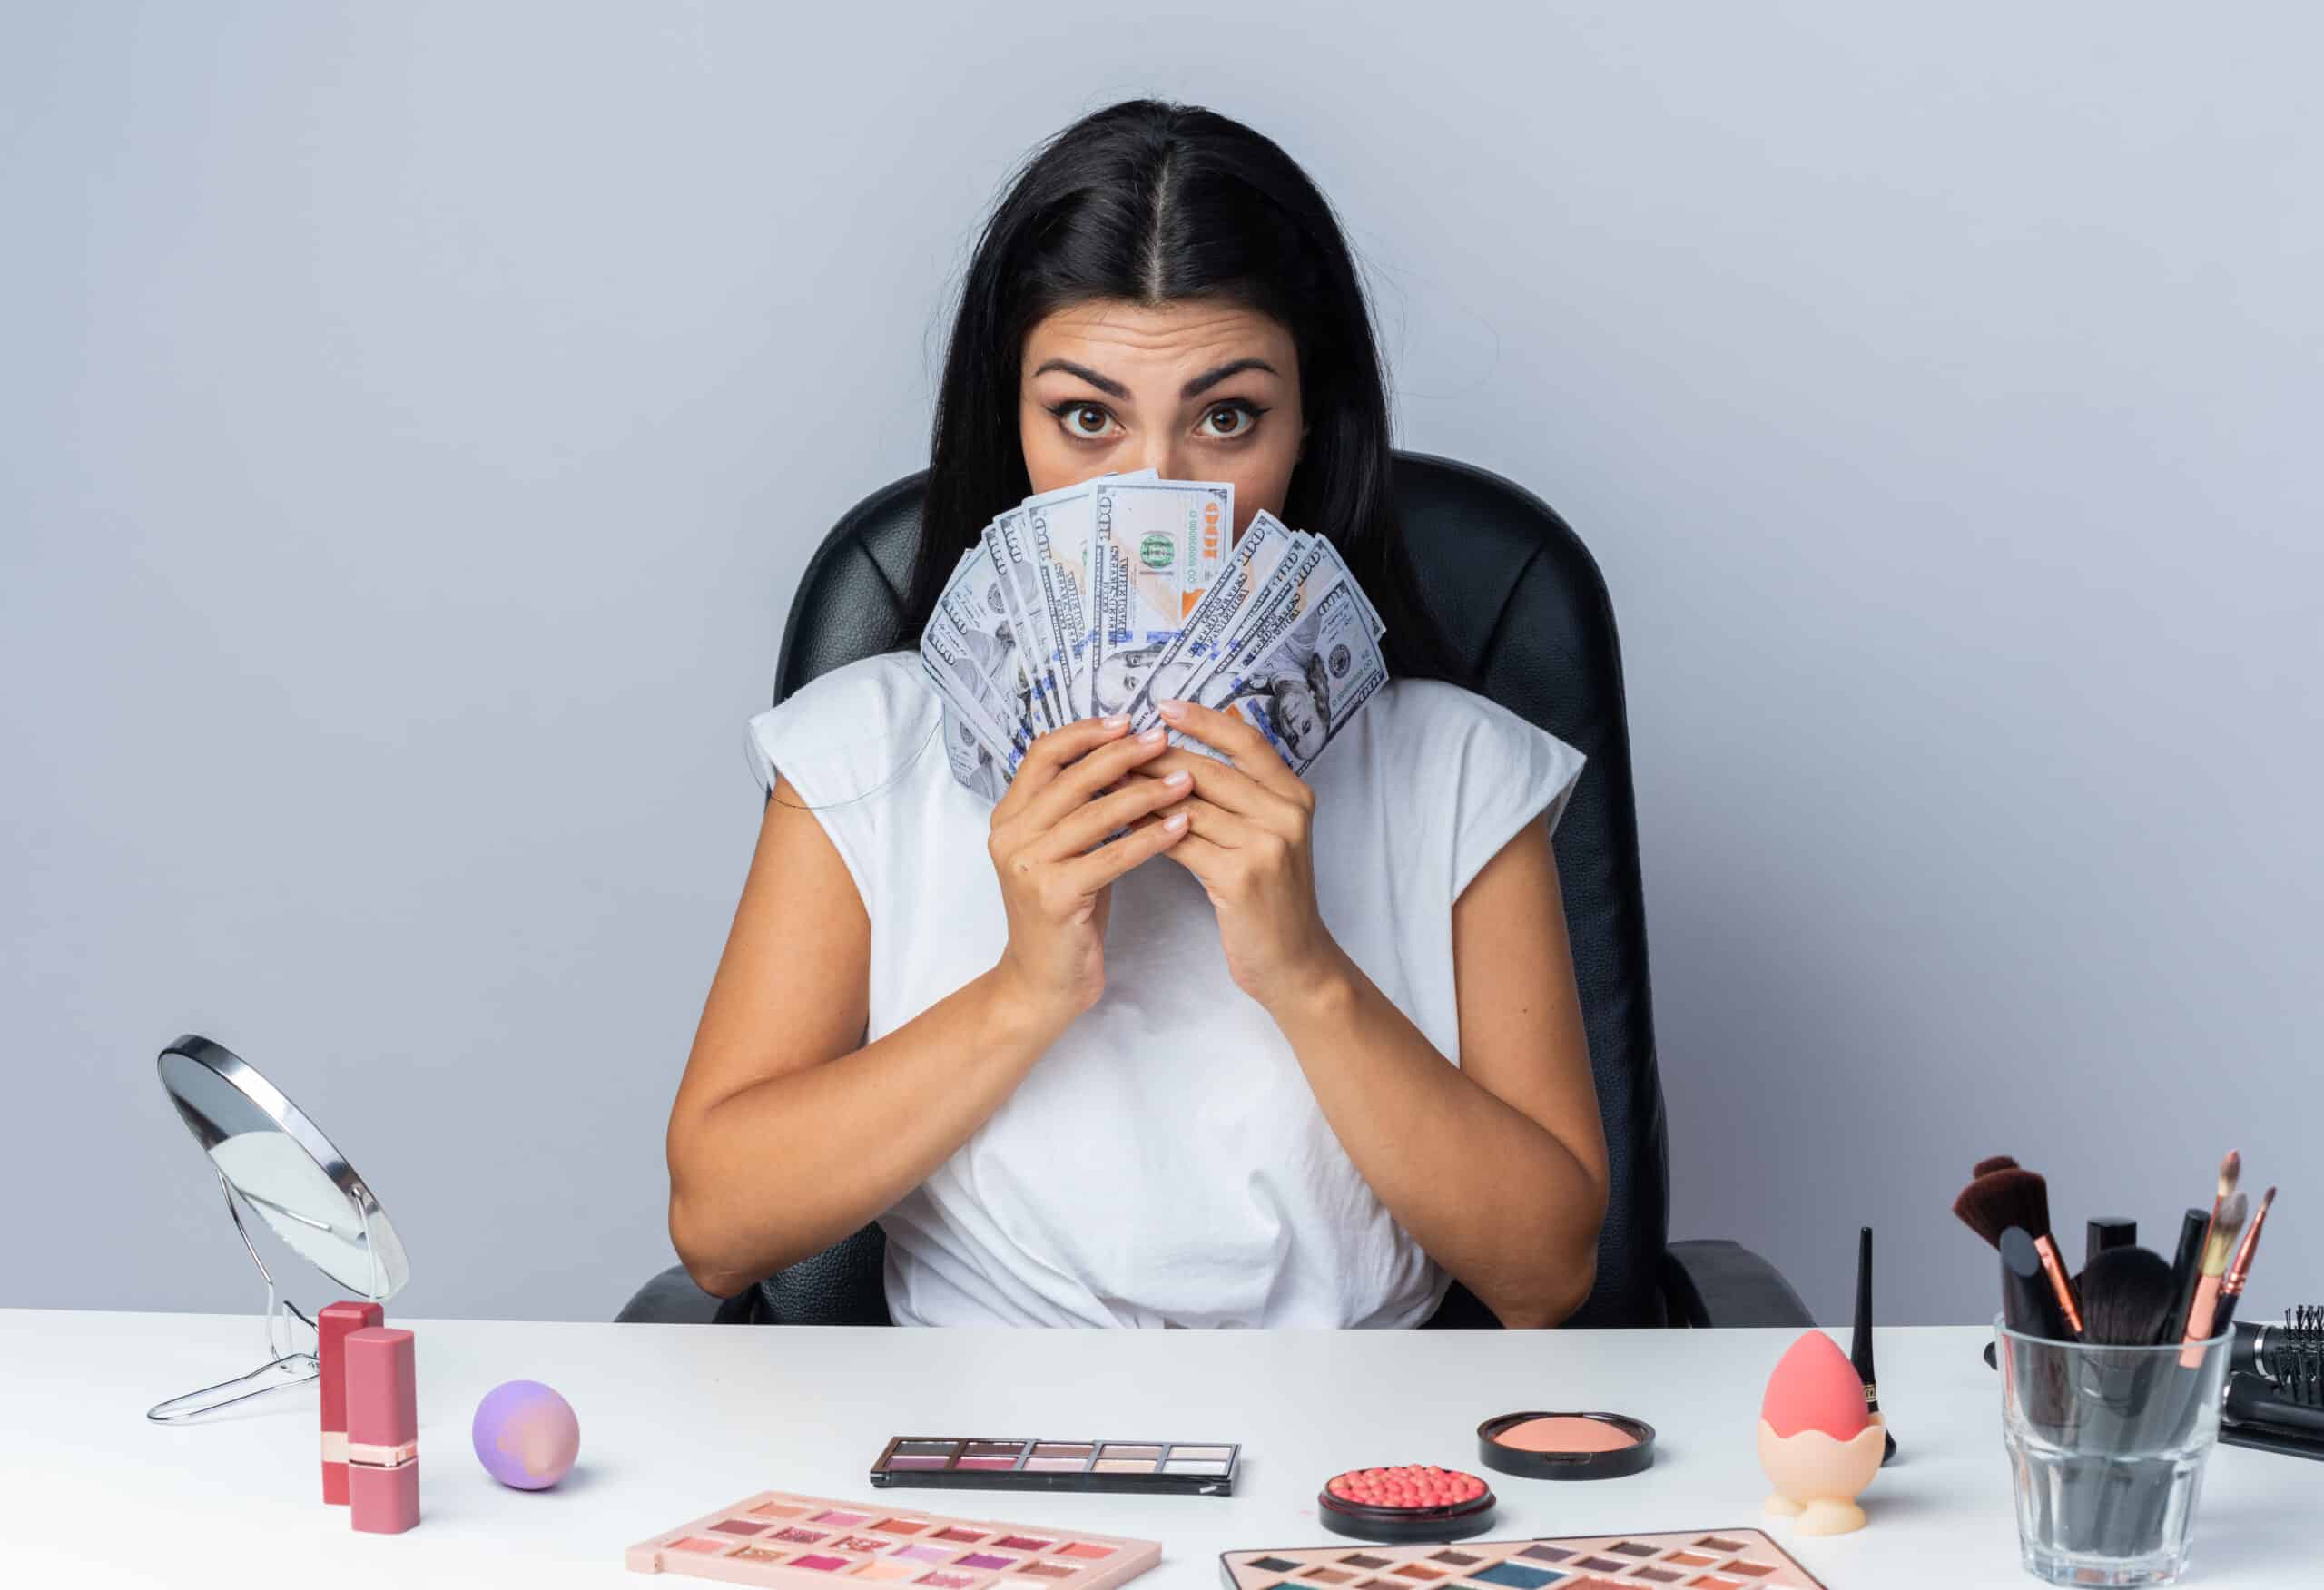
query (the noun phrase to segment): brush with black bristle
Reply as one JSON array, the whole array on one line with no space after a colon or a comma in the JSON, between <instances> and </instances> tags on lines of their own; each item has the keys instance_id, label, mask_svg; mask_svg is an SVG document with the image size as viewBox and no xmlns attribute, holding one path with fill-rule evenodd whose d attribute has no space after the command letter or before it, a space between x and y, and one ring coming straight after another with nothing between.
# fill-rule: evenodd
<instances>
[{"instance_id":1,"label":"brush with black bristle","mask_svg":"<svg viewBox=\"0 0 2324 1590\"><path fill-rule=\"evenodd\" d=\"M2109 1249L2095 1255L2083 1271L2080 1300L2083 1317L2083 1340L2099 1346L2151 1347L2162 1341L2171 1322L2176 1287L2171 1262L2151 1250L2137 1246Z\"/></svg>"}]
</instances>

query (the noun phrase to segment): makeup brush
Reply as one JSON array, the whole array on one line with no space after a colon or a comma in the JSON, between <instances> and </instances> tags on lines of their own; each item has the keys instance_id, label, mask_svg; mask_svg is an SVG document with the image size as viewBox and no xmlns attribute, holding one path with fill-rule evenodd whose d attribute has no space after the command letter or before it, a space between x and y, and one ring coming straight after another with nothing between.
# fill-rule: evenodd
<instances>
[{"instance_id":1,"label":"makeup brush","mask_svg":"<svg viewBox=\"0 0 2324 1590\"><path fill-rule=\"evenodd\" d=\"M2175 1281L2170 1262L2151 1250L2134 1246L2110 1249L2094 1255L2083 1271L2081 1296L2084 1341L2105 1346L2152 1346L2164 1340L2174 1317Z\"/></svg>"},{"instance_id":2,"label":"makeup brush","mask_svg":"<svg viewBox=\"0 0 2324 1590\"><path fill-rule=\"evenodd\" d=\"M2079 1306L2050 1233L2046 1181L2040 1174L2018 1167L1992 1172L1973 1181L1956 1200L1953 1209L1959 1218L1997 1246L2001 1233L2011 1226L2023 1229L2035 1246L2068 1330L2067 1340L2082 1334Z\"/></svg>"},{"instance_id":3,"label":"makeup brush","mask_svg":"<svg viewBox=\"0 0 2324 1590\"><path fill-rule=\"evenodd\" d=\"M2158 1345L2167 1342L2180 1329L2191 1309L2201 1276L2201 1261L2203 1245L2210 1225L2211 1212L2191 1207L2185 1210L2173 1263L2174 1294L2171 1328L2158 1341Z\"/></svg>"},{"instance_id":4,"label":"makeup brush","mask_svg":"<svg viewBox=\"0 0 2324 1590\"><path fill-rule=\"evenodd\" d=\"M2276 1194L2277 1188L2270 1187L2266 1190L2258 1210L2253 1213L2222 1281L2219 1303L2210 1333L2215 1335L2229 1329L2238 1302L2244 1289L2260 1231Z\"/></svg>"},{"instance_id":5,"label":"makeup brush","mask_svg":"<svg viewBox=\"0 0 2324 1590\"><path fill-rule=\"evenodd\" d=\"M1997 1155L1980 1160L1973 1169L1973 1180L2000 1170L2018 1168L2018 1162L2009 1155Z\"/></svg>"},{"instance_id":6,"label":"makeup brush","mask_svg":"<svg viewBox=\"0 0 2324 1590\"><path fill-rule=\"evenodd\" d=\"M2231 1151L2222 1159L2217 1188L2217 1198L2222 1201L2233 1195L2238 1189L2240 1168L2240 1151Z\"/></svg>"},{"instance_id":7,"label":"makeup brush","mask_svg":"<svg viewBox=\"0 0 2324 1590\"><path fill-rule=\"evenodd\" d=\"M2185 1325L2180 1364L2188 1369L2201 1366L2204 1341L2216 1333L2214 1326L2221 1288L2247 1212L2247 1196L2240 1192L2226 1199L2221 1212L2211 1222L2204 1245L2201 1277Z\"/></svg>"},{"instance_id":8,"label":"makeup brush","mask_svg":"<svg viewBox=\"0 0 2324 1590\"><path fill-rule=\"evenodd\" d=\"M2136 1221L2124 1217L2093 1217L2086 1222L2084 1267L2101 1252L2134 1245L2137 1241Z\"/></svg>"},{"instance_id":9,"label":"makeup brush","mask_svg":"<svg viewBox=\"0 0 2324 1590\"><path fill-rule=\"evenodd\" d=\"M1856 1295L1850 1359L1863 1385L1867 1414L1880 1413L1872 1340L1872 1295L1873 1228L1868 1225L1860 1227ZM1884 1466L1896 1456L1896 1444L1884 1419Z\"/></svg>"},{"instance_id":10,"label":"makeup brush","mask_svg":"<svg viewBox=\"0 0 2324 1590\"><path fill-rule=\"evenodd\" d=\"M2044 1274L2045 1267L2033 1239L2024 1229L2012 1224L2002 1231L1997 1245L2002 1262L2003 1314L2005 1326L2015 1332L2058 1340L2069 1340L2064 1319Z\"/></svg>"}]
</instances>

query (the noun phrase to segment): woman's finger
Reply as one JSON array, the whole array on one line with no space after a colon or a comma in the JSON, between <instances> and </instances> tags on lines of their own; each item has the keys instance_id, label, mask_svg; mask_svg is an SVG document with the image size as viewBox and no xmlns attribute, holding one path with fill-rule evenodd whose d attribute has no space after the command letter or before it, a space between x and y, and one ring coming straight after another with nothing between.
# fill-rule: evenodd
<instances>
[{"instance_id":1,"label":"woman's finger","mask_svg":"<svg viewBox=\"0 0 2324 1590\"><path fill-rule=\"evenodd\" d=\"M1185 840L1189 825L1182 813L1133 829L1114 841L1073 860L1060 864L1059 870L1077 893L1090 896L1139 864Z\"/></svg>"},{"instance_id":2,"label":"woman's finger","mask_svg":"<svg viewBox=\"0 0 2324 1590\"><path fill-rule=\"evenodd\" d=\"M1061 860L1079 854L1118 830L1179 799L1190 789L1191 780L1183 773L1154 779L1130 778L1124 788L1089 801L1068 814L1032 846L1030 854L1038 861Z\"/></svg>"},{"instance_id":3,"label":"woman's finger","mask_svg":"<svg viewBox=\"0 0 2324 1590\"><path fill-rule=\"evenodd\" d=\"M1222 712L1187 701L1170 699L1156 702L1157 711L1169 726L1229 756L1239 769L1286 799L1298 800L1305 786L1265 737L1238 714Z\"/></svg>"},{"instance_id":4,"label":"woman's finger","mask_svg":"<svg viewBox=\"0 0 2324 1590\"><path fill-rule=\"evenodd\" d=\"M1297 822L1298 812L1292 802L1236 766L1183 748L1172 748L1137 770L1138 776L1156 776L1182 770L1190 775L1195 791L1218 807L1254 820L1285 826Z\"/></svg>"},{"instance_id":5,"label":"woman's finger","mask_svg":"<svg viewBox=\"0 0 2324 1590\"><path fill-rule=\"evenodd\" d=\"M1011 820L1059 776L1065 767L1127 732L1128 720L1125 714L1079 720L1033 739L1018 770L995 809L994 826Z\"/></svg>"},{"instance_id":6,"label":"woman's finger","mask_svg":"<svg viewBox=\"0 0 2324 1590\"><path fill-rule=\"evenodd\" d=\"M1134 769L1157 758L1167 749L1167 732L1158 730L1101 745L1062 770L1027 803L1024 813L1029 825L1036 833L1052 828L1112 785L1118 783Z\"/></svg>"}]
</instances>

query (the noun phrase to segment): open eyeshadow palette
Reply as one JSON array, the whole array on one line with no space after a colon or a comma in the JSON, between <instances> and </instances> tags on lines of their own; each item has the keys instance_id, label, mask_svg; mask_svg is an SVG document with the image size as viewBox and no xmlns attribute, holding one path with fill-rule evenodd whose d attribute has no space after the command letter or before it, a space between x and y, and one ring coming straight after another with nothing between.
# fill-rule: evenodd
<instances>
[{"instance_id":1,"label":"open eyeshadow palette","mask_svg":"<svg viewBox=\"0 0 2324 1590\"><path fill-rule=\"evenodd\" d=\"M948 1590L1104 1590L1132 1579L1159 1563L1160 1543L1000 1523L975 1522L921 1512L890 1512L875 1505L764 1491L628 1548L626 1565L635 1571L675 1573L734 1583L802 1590L842 1580Z\"/></svg>"},{"instance_id":2,"label":"open eyeshadow palette","mask_svg":"<svg viewBox=\"0 0 2324 1590\"><path fill-rule=\"evenodd\" d=\"M874 1487L1138 1492L1220 1496L1232 1495L1239 1449L1237 1443L1146 1440L1052 1439L898 1437L890 1439L868 1477Z\"/></svg>"},{"instance_id":3,"label":"open eyeshadow palette","mask_svg":"<svg viewBox=\"0 0 2324 1590\"><path fill-rule=\"evenodd\" d=\"M1646 1590L1649 1586L1669 1586L1676 1590L1823 1590L1822 1585L1764 1534L1753 1528L1565 1538L1350 1547L1345 1542L1333 1546L1225 1553L1220 1560L1227 1590Z\"/></svg>"}]
</instances>

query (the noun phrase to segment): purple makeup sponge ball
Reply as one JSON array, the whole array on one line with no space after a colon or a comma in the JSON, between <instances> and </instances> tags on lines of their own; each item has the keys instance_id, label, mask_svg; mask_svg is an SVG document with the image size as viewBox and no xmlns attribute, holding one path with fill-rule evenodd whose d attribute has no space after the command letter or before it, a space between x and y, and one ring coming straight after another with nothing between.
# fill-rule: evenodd
<instances>
[{"instance_id":1,"label":"purple makeup sponge ball","mask_svg":"<svg viewBox=\"0 0 2324 1590\"><path fill-rule=\"evenodd\" d=\"M568 1401L550 1387L532 1380L513 1380L495 1388L480 1401L472 1424L473 1448L481 1465L500 1483L517 1489L537 1490L555 1486L570 1472L578 1452L579 1432L577 1418Z\"/></svg>"}]
</instances>

